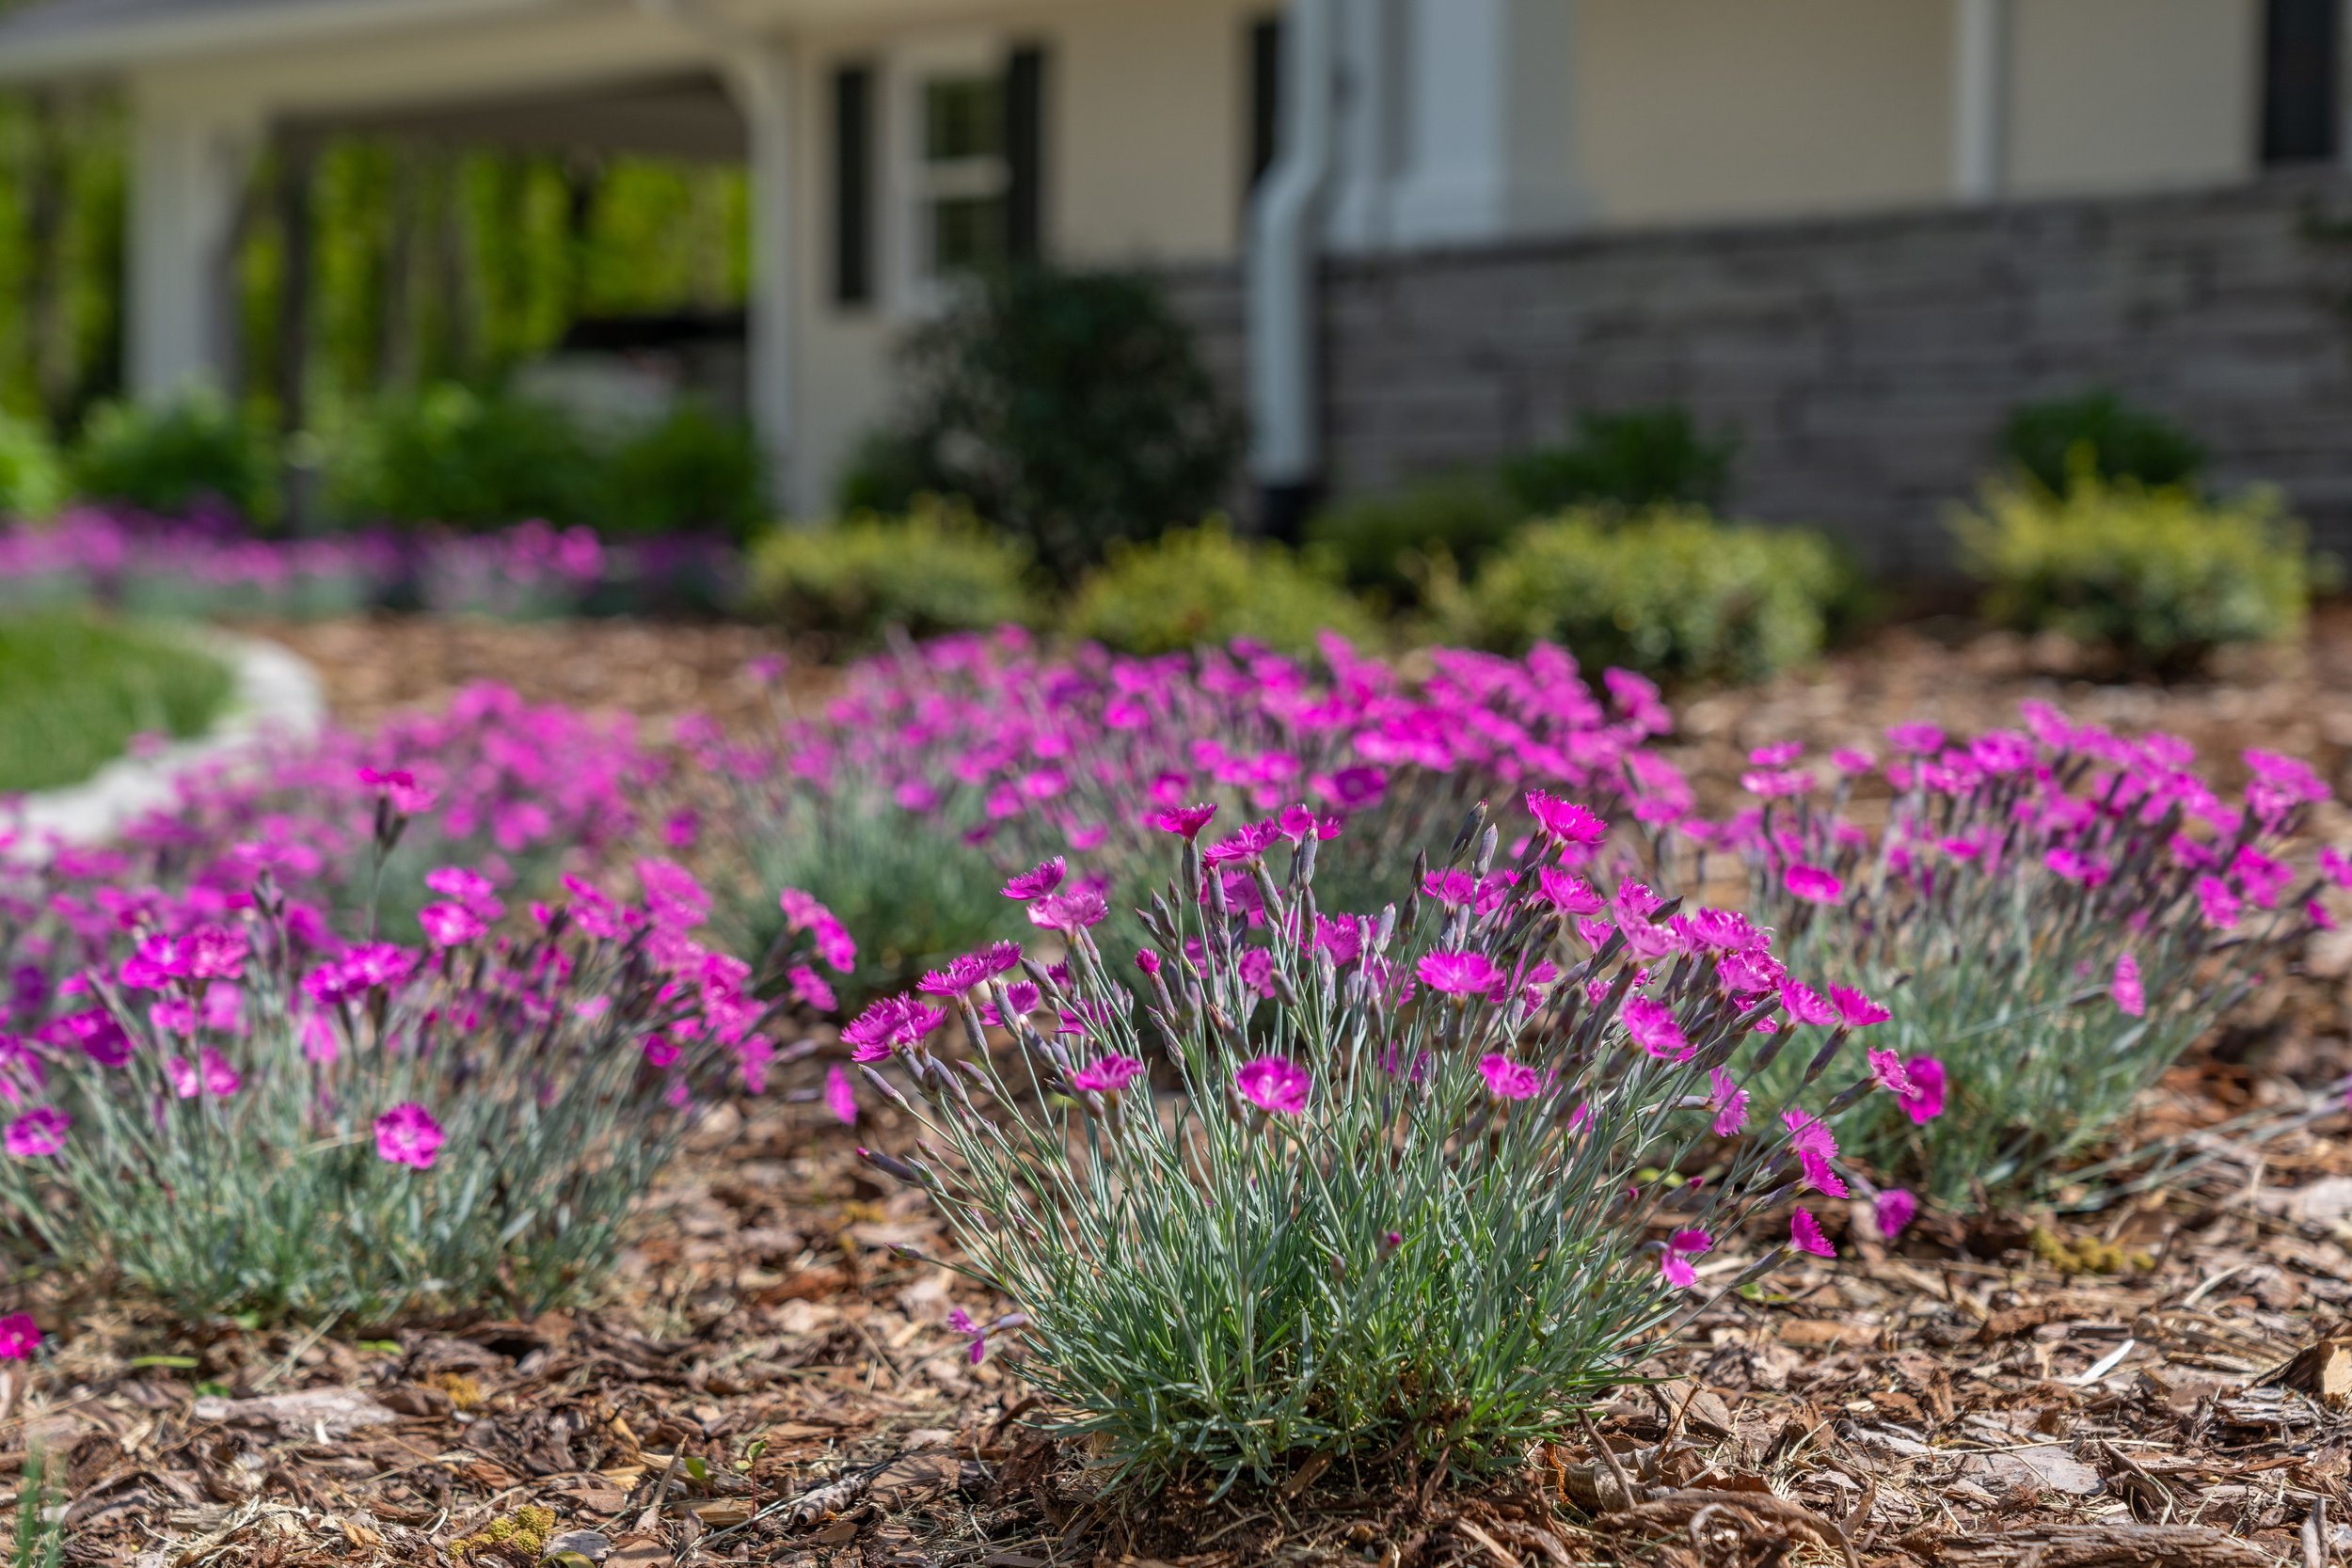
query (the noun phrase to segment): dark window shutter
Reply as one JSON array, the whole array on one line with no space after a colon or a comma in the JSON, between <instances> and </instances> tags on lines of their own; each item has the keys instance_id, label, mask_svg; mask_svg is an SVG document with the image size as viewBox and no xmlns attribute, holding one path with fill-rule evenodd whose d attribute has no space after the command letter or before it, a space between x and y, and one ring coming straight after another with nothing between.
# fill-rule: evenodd
<instances>
[{"instance_id":1,"label":"dark window shutter","mask_svg":"<svg viewBox=\"0 0 2352 1568\"><path fill-rule=\"evenodd\" d=\"M2262 159L2266 165L2333 159L2338 150L2339 0L2267 0L2265 9L2262 121Z\"/></svg>"},{"instance_id":2,"label":"dark window shutter","mask_svg":"<svg viewBox=\"0 0 2352 1568\"><path fill-rule=\"evenodd\" d=\"M1279 18L1270 17L1253 22L1248 28L1248 186L1253 189L1275 161L1279 132L1282 28Z\"/></svg>"},{"instance_id":3,"label":"dark window shutter","mask_svg":"<svg viewBox=\"0 0 2352 1568\"><path fill-rule=\"evenodd\" d=\"M837 69L833 75L834 167L834 300L844 307L870 304L874 295L874 69L860 63Z\"/></svg>"},{"instance_id":4,"label":"dark window shutter","mask_svg":"<svg viewBox=\"0 0 2352 1568\"><path fill-rule=\"evenodd\" d=\"M1006 240L1008 258L1019 263L1040 261L1043 253L1043 157L1046 56L1042 46L1027 45L1014 49L1008 62L1006 79L1006 154L1009 175L1006 203Z\"/></svg>"}]
</instances>

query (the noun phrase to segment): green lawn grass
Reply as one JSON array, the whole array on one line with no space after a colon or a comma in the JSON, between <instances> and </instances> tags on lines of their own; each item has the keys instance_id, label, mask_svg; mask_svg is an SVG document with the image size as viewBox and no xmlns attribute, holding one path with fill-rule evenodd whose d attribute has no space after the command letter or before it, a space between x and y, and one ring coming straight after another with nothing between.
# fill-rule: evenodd
<instances>
[{"instance_id":1,"label":"green lawn grass","mask_svg":"<svg viewBox=\"0 0 2352 1568\"><path fill-rule=\"evenodd\" d=\"M0 794L45 789L78 783L123 753L134 736L152 733L183 738L203 733L229 698L233 682L229 669L167 629L112 621L79 611L0 614Z\"/></svg>"}]
</instances>

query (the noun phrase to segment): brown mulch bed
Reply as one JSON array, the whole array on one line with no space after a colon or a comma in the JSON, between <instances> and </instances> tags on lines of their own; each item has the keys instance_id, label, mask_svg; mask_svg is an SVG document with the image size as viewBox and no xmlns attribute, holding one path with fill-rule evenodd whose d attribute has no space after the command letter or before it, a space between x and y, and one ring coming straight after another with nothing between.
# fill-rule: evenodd
<instances>
[{"instance_id":1,"label":"brown mulch bed","mask_svg":"<svg viewBox=\"0 0 2352 1568\"><path fill-rule=\"evenodd\" d=\"M948 1309L993 1310L957 1276L896 1249L941 1250L939 1226L915 1197L871 1178L850 1146L898 1147L908 1132L886 1109L849 1136L814 1105L815 1061L746 1123L712 1127L661 1187L606 1307L523 1323L460 1322L383 1341L289 1333L185 1336L100 1300L39 1299L64 1342L30 1380L0 1372L0 1476L38 1440L63 1466L76 1562L187 1565L532 1563L551 1543L592 1562L954 1565L1536 1564L2039 1564L2041 1568L2313 1568L2352 1555L2352 1153L2341 1113L2254 1147L2200 1130L2259 1106L2282 1107L2352 1066L2351 947L2322 944L2232 1040L2170 1075L2135 1135L2177 1137L2207 1158L2192 1172L2099 1210L1923 1224L1893 1249L1848 1233L1835 1264L1782 1270L1761 1293L1715 1305L1598 1412L1591 1429L1488 1486L1450 1491L1435 1474L1321 1475L1295 1490L1132 1502L1100 1494L1101 1470L1082 1445L1049 1440L1000 1356L974 1368ZM2166 690L2079 681L2066 649L1898 628L1805 675L1682 702L1677 749L1720 804L1746 748L1785 736L1868 745L1896 719L1932 718L1963 731L2011 722L2020 696L2045 696L2080 719L2182 733L2220 756L2250 744L2301 753L2352 785L2352 615L2335 611L2307 647L2225 663L2213 680ZM325 671L337 715L357 723L479 677L507 680L532 696L664 718L698 708L742 720L758 710L739 666L771 644L740 627L477 626L376 619L282 633Z\"/></svg>"}]
</instances>

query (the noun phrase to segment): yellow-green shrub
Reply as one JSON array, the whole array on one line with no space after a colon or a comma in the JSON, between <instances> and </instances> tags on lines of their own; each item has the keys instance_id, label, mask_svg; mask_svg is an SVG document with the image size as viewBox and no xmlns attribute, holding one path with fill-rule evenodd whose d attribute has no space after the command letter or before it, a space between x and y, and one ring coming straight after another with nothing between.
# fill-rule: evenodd
<instances>
[{"instance_id":1,"label":"yellow-green shrub","mask_svg":"<svg viewBox=\"0 0 2352 1568\"><path fill-rule=\"evenodd\" d=\"M749 555L753 604L792 631L844 647L869 645L892 626L918 636L1034 621L1038 608L1030 584L1033 559L1025 545L981 527L967 513L934 503L922 503L898 518L862 514L821 527L786 525L771 530L755 543Z\"/></svg>"},{"instance_id":2,"label":"yellow-green shrub","mask_svg":"<svg viewBox=\"0 0 2352 1568\"><path fill-rule=\"evenodd\" d=\"M1068 631L1124 651L1149 655L1248 638L1286 652L1305 651L1327 629L1361 642L1375 634L1375 623L1364 605L1343 587L1337 563L1323 550L1295 553L1272 542L1237 540L1218 522L1170 531L1152 544L1114 546L1107 562L1082 579L1066 619Z\"/></svg>"},{"instance_id":3,"label":"yellow-green shrub","mask_svg":"<svg viewBox=\"0 0 2352 1568\"><path fill-rule=\"evenodd\" d=\"M2284 639L2302 631L2314 572L2300 527L2285 514L2276 492L2259 489L2210 501L2186 489L2106 481L2082 468L2062 496L2033 483L1990 483L1978 510L1960 512L1953 519L1964 566L1988 585L1982 608L1989 619L2026 631L2051 630L2107 650L2134 666L2162 673L2185 673L2218 644Z\"/></svg>"},{"instance_id":4,"label":"yellow-green shrub","mask_svg":"<svg viewBox=\"0 0 2352 1568\"><path fill-rule=\"evenodd\" d=\"M1579 509L1525 528L1487 562L1471 584L1440 594L1439 617L1454 637L1501 651L1519 651L1539 641L1561 642L1590 667L1616 665L1678 680L1753 680L1817 655L1853 592L1851 570L1826 538L1808 531L1722 522L1701 509L1668 506L1623 518L1600 509Z\"/></svg>"}]
</instances>

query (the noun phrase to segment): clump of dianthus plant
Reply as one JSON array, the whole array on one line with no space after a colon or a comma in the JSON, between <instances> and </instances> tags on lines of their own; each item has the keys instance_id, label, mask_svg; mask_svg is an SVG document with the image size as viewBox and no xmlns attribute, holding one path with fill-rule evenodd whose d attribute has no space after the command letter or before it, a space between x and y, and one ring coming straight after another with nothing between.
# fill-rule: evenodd
<instances>
[{"instance_id":1,"label":"clump of dianthus plant","mask_svg":"<svg viewBox=\"0 0 2352 1568\"><path fill-rule=\"evenodd\" d=\"M1409 1463L1466 1476L1511 1465L1639 1365L1678 1314L1801 1252L1832 1253L1817 1193L1847 1194L1822 1118L1874 1088L1868 1074L1824 1083L1850 1031L1771 1037L1805 1055L1795 1101L1756 1105L1727 1068L1780 1002L1758 974L1768 938L1734 913L1669 909L1634 882L1605 895L1584 879L1604 825L1581 806L1534 791L1527 800L1536 829L1506 866L1480 806L1443 867L1418 866L1402 901L1367 914L1322 909L1313 885L1318 846L1338 825L1302 806L1202 843L1212 808L1167 808L1154 818L1178 845L1181 871L1143 914L1152 942L1115 966L1093 941L1104 900L1049 863L1008 887L1066 952L1050 965L1002 943L928 977L917 993L882 1001L846 1030L878 1085L911 1080L925 1132L918 1150L870 1156L884 1171L925 1187L951 1221L975 1276L1009 1298L1021 1372L1142 1482L1189 1471L1267 1482L1307 1462ZM1631 951L1619 923L1644 932L1669 922L1692 945L1658 962ZM1743 1233L1787 1241L1743 1251Z\"/></svg>"}]
</instances>

